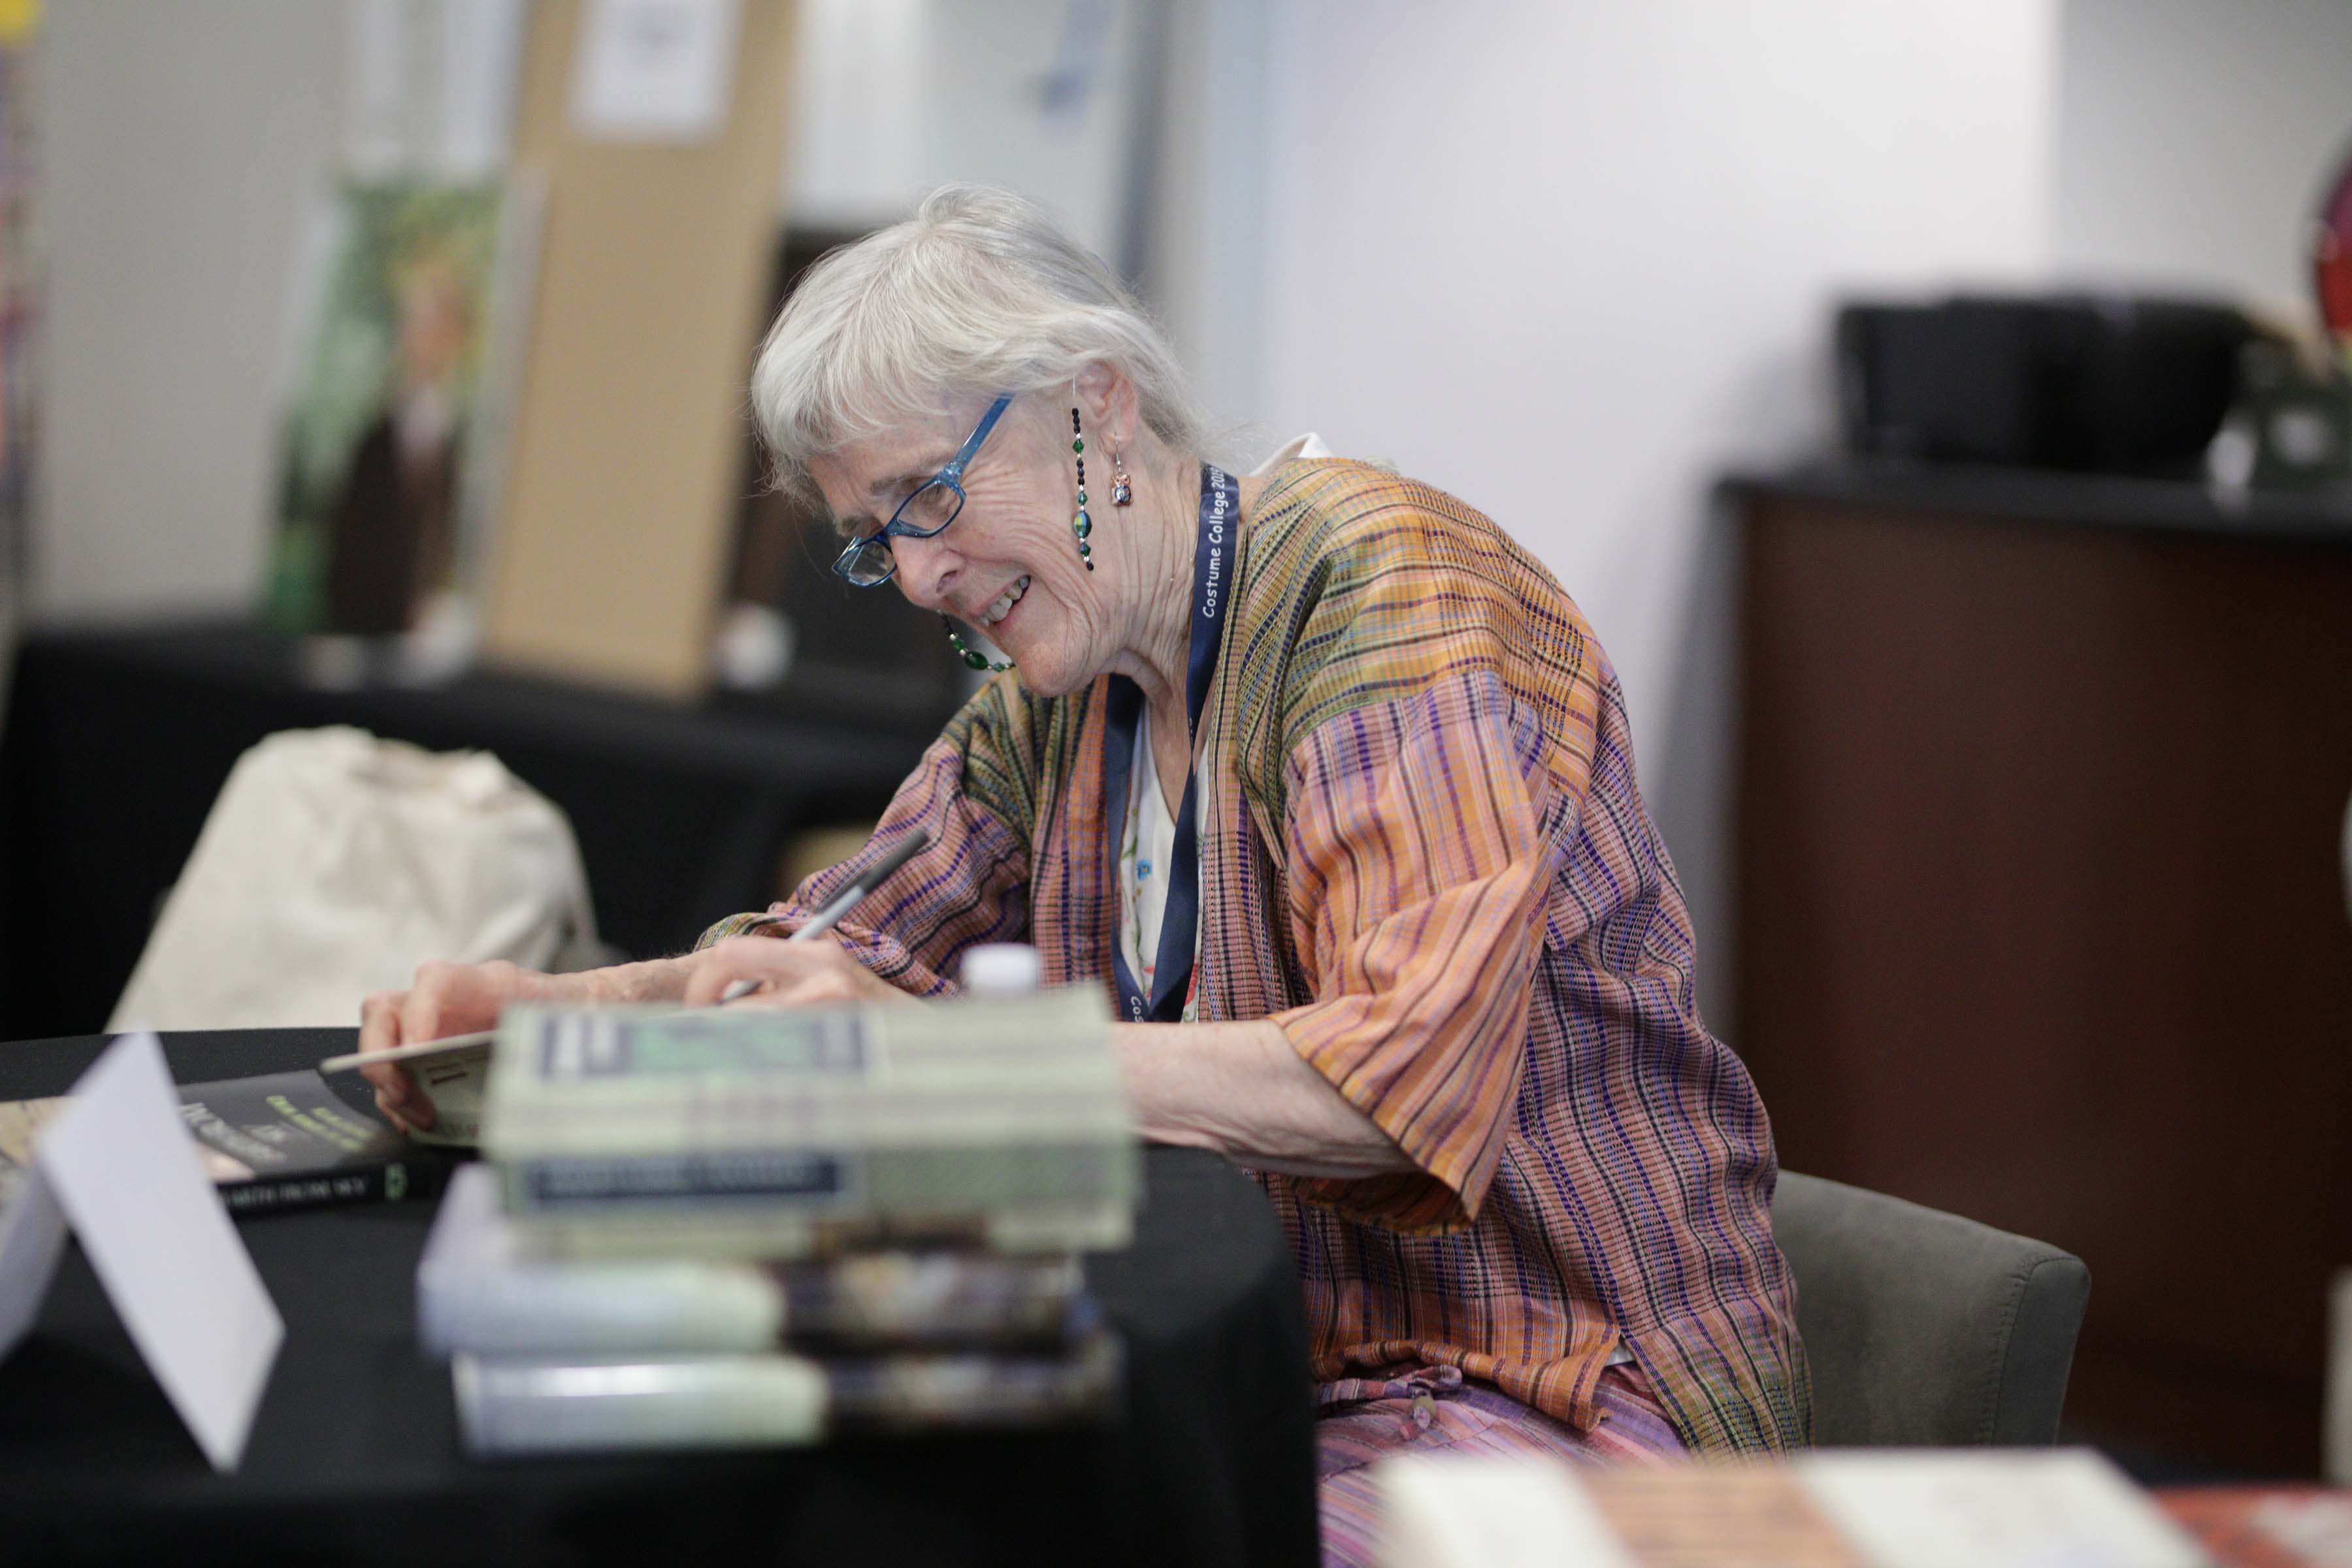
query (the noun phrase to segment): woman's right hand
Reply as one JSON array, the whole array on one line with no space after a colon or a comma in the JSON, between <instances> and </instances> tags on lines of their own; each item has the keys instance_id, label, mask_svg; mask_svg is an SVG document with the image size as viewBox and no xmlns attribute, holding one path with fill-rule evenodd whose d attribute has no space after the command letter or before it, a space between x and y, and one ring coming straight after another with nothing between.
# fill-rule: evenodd
<instances>
[{"instance_id":1,"label":"woman's right hand","mask_svg":"<svg viewBox=\"0 0 2352 1568\"><path fill-rule=\"evenodd\" d=\"M468 964L435 961L421 964L407 990L373 994L362 1001L360 1049L368 1053L494 1028L501 1010L512 1001L551 998L565 979L523 969L505 960ZM362 1075L374 1085L378 1110L404 1130L430 1129L436 1117L431 1100L402 1064L388 1063L361 1068Z\"/></svg>"}]
</instances>

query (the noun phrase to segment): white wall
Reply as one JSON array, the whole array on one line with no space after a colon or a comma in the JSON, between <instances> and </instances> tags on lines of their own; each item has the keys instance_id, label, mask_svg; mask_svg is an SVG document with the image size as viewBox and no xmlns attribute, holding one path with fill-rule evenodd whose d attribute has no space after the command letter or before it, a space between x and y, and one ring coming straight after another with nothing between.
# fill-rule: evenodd
<instances>
[{"instance_id":1,"label":"white wall","mask_svg":"<svg viewBox=\"0 0 2352 1568\"><path fill-rule=\"evenodd\" d=\"M1162 315L1229 449L1219 455L1238 461L1265 433L1257 428L1265 235L1261 210L1265 154L1267 7L1261 0L801 0L793 124L782 195L788 221L850 230L897 219L934 185L955 179L1008 185L1046 205L1085 243L1137 278ZM1056 69L1082 72L1087 87L1081 100L1056 112L1042 106L1039 87Z\"/></svg>"},{"instance_id":2,"label":"white wall","mask_svg":"<svg viewBox=\"0 0 2352 1568\"><path fill-rule=\"evenodd\" d=\"M902 217L928 190L950 181L978 181L1018 190L1051 209L1082 241L1116 260L1123 240L1144 5L1131 0L798 0L793 124L782 202L788 219L834 228L860 229Z\"/></svg>"},{"instance_id":3,"label":"white wall","mask_svg":"<svg viewBox=\"0 0 2352 1568\"><path fill-rule=\"evenodd\" d=\"M1827 432L1826 314L1840 289L2033 277L2048 251L2050 134L2057 18L2046 0L1909 0L1892 5L1516 0L1439 6L1398 0L1282 0L1273 27L1265 398L1278 428L1318 427L1340 452L1385 457L1487 511L1538 555L1577 598L1615 661L1631 706L1646 793L1675 853L1700 925L1702 999L1714 1016L1728 1009L1726 633L1728 568L1708 530L1706 493L1726 464L1811 449Z\"/></svg>"},{"instance_id":4,"label":"white wall","mask_svg":"<svg viewBox=\"0 0 2352 1568\"><path fill-rule=\"evenodd\" d=\"M269 506L269 458L294 248L301 210L341 132L346 66L342 7L308 0L247 0L236 5L156 5L150 0L75 0L50 7L40 47L40 221L47 258L32 607L66 616L251 604L257 590Z\"/></svg>"},{"instance_id":5,"label":"white wall","mask_svg":"<svg viewBox=\"0 0 2352 1568\"><path fill-rule=\"evenodd\" d=\"M2055 259L2068 274L2092 279L2115 278L2244 299L2299 319L2313 315L2306 229L2335 169L2352 153L2352 4L2338 0L2066 0L2063 9L2056 148Z\"/></svg>"},{"instance_id":6,"label":"white wall","mask_svg":"<svg viewBox=\"0 0 2352 1568\"><path fill-rule=\"evenodd\" d=\"M1270 230L1266 210L1270 18L1265 0L1163 0L1162 87L1158 145L1150 150L1151 187L1147 232L1140 237L1139 284L1171 333L1211 421L1213 457L1247 466L1268 448L1262 399Z\"/></svg>"}]
</instances>

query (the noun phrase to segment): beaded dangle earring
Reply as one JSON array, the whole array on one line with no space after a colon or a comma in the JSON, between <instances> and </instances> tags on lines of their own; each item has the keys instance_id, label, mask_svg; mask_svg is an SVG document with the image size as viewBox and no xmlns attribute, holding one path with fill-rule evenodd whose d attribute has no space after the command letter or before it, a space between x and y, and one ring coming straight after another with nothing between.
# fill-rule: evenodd
<instances>
[{"instance_id":1,"label":"beaded dangle earring","mask_svg":"<svg viewBox=\"0 0 2352 1568\"><path fill-rule=\"evenodd\" d=\"M1009 662L990 660L986 656L965 642L947 616L942 614L941 618L950 644L966 666L976 671L985 670L993 673L1001 673L1013 668Z\"/></svg>"},{"instance_id":2,"label":"beaded dangle earring","mask_svg":"<svg viewBox=\"0 0 2352 1568\"><path fill-rule=\"evenodd\" d=\"M1111 499L1115 507L1124 508L1130 504L1132 498L1131 485L1119 453L1114 446L1112 452L1114 469L1114 480Z\"/></svg>"},{"instance_id":3,"label":"beaded dangle earring","mask_svg":"<svg viewBox=\"0 0 2352 1568\"><path fill-rule=\"evenodd\" d=\"M1078 553L1089 573L1095 570L1088 540L1093 525L1088 512L1084 458L1085 444L1082 435L1079 410L1074 405L1071 410L1073 431L1072 449L1076 460L1077 491L1077 510L1071 525Z\"/></svg>"}]
</instances>

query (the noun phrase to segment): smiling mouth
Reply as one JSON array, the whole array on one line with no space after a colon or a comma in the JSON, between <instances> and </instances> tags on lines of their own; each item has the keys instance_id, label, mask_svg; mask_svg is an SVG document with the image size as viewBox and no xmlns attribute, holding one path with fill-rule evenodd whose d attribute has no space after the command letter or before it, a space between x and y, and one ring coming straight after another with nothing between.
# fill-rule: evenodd
<instances>
[{"instance_id":1,"label":"smiling mouth","mask_svg":"<svg viewBox=\"0 0 2352 1568\"><path fill-rule=\"evenodd\" d=\"M1025 574L1018 579L982 612L980 620L983 626L993 627L1004 619L1025 595L1031 585L1031 577Z\"/></svg>"}]
</instances>

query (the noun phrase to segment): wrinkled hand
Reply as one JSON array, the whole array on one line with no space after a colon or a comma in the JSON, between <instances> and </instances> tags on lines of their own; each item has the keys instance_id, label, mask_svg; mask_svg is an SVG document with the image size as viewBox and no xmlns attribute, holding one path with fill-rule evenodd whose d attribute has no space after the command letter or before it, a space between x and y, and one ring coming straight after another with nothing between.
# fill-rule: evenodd
<instances>
[{"instance_id":1,"label":"wrinkled hand","mask_svg":"<svg viewBox=\"0 0 2352 1568\"><path fill-rule=\"evenodd\" d=\"M555 978L501 961L466 965L434 960L419 966L409 990L372 994L362 1002L360 1050L376 1051L493 1028L503 1007L511 1002L547 994ZM378 1109L403 1130L430 1129L436 1116L431 1100L403 1065L387 1063L359 1069L374 1087Z\"/></svg>"},{"instance_id":2,"label":"wrinkled hand","mask_svg":"<svg viewBox=\"0 0 2352 1568\"><path fill-rule=\"evenodd\" d=\"M740 999L737 1005L783 1006L852 1001L913 1000L854 961L838 944L829 940L795 942L767 936L740 936L720 942L695 955L683 998L688 1006L715 1004L730 985L742 979L759 983L761 989Z\"/></svg>"}]
</instances>

